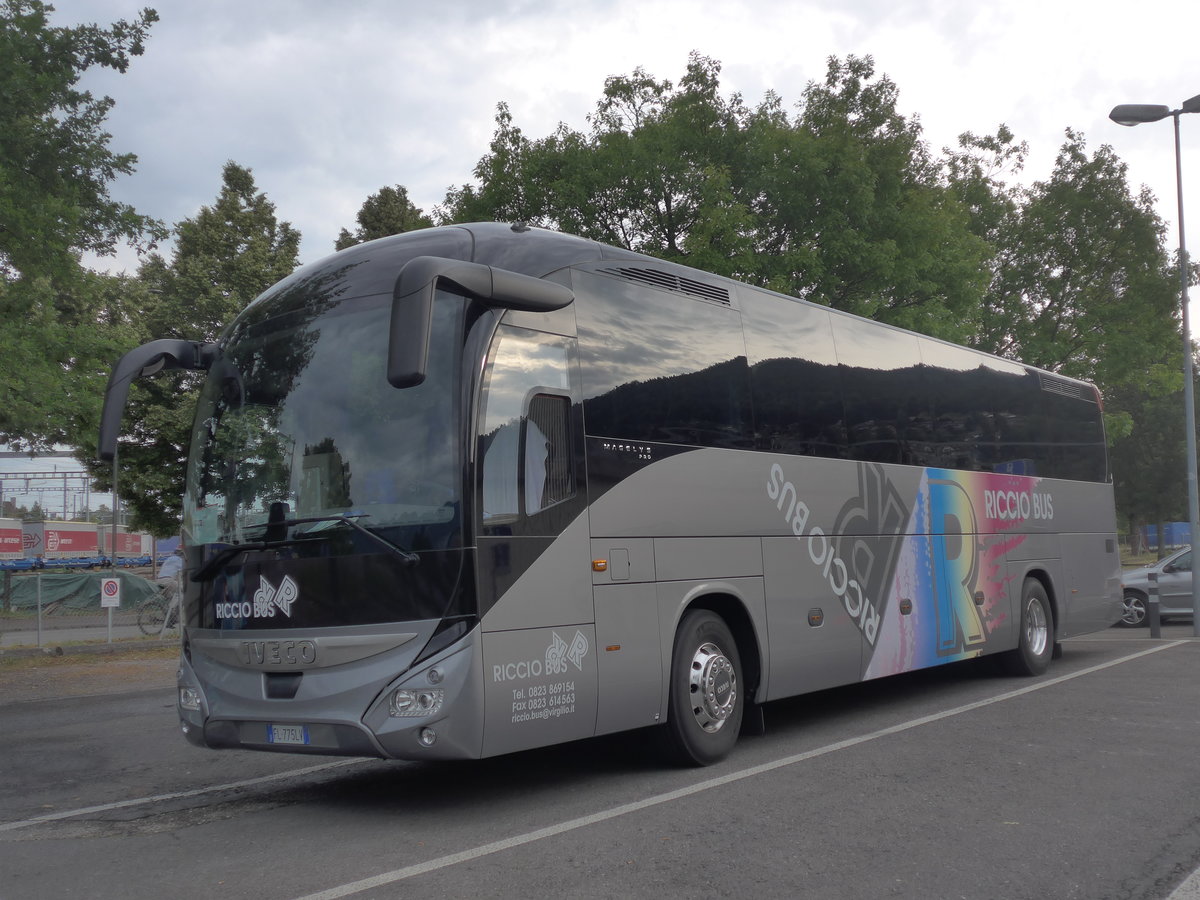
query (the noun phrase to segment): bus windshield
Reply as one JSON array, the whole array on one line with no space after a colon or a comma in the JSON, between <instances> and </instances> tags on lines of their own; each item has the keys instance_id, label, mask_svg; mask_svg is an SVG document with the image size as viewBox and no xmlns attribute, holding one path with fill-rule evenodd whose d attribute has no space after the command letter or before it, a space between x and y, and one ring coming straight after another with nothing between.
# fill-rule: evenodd
<instances>
[{"instance_id":1,"label":"bus windshield","mask_svg":"<svg viewBox=\"0 0 1200 900\"><path fill-rule=\"evenodd\" d=\"M400 548L416 551L461 547L461 470L458 427L458 380L464 300L452 295L440 295L432 327L429 369L424 383L404 390L391 387L386 378L390 294L336 302L317 293L254 306L234 326L202 390L195 422L185 501L183 535L188 545L237 544L267 540L331 537L346 516ZM369 542L327 541L321 555L380 550ZM268 537L268 520L291 523L283 533Z\"/></svg>"}]
</instances>

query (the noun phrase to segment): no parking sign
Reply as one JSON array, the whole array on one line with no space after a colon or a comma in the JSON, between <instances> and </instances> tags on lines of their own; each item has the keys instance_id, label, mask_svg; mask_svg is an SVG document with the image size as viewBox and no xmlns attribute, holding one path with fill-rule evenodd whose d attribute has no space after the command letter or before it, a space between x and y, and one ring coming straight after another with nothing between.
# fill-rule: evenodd
<instances>
[{"instance_id":1,"label":"no parking sign","mask_svg":"<svg viewBox=\"0 0 1200 900\"><path fill-rule=\"evenodd\" d=\"M121 581L117 578L103 578L101 581L101 608L118 608L120 604Z\"/></svg>"}]
</instances>

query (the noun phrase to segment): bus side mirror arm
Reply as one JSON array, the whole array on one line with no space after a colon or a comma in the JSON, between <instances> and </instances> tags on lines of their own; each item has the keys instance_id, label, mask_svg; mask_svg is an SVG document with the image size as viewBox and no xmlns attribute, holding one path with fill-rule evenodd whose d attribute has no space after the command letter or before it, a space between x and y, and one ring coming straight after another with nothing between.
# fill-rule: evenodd
<instances>
[{"instance_id":1,"label":"bus side mirror arm","mask_svg":"<svg viewBox=\"0 0 1200 900\"><path fill-rule=\"evenodd\" d=\"M403 388L419 385L425 380L433 312L433 298L439 279L444 279L468 294L493 307L534 312L548 312L563 308L574 300L573 291L560 284L480 264L429 256L413 258L403 266L394 287L389 330L388 380L394 387Z\"/></svg>"},{"instance_id":2,"label":"bus side mirror arm","mask_svg":"<svg viewBox=\"0 0 1200 900\"><path fill-rule=\"evenodd\" d=\"M208 370L218 355L217 344L168 339L159 339L136 348L122 356L111 374L106 391L100 425L97 454L98 460L111 462L115 456L121 421L127 399L130 384L135 378L153 375L166 369Z\"/></svg>"}]
</instances>

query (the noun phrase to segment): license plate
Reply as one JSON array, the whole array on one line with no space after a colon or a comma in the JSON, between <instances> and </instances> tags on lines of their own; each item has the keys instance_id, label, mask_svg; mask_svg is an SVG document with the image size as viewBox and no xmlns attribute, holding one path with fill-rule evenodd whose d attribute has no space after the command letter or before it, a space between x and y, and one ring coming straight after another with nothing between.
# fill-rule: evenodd
<instances>
[{"instance_id":1,"label":"license plate","mask_svg":"<svg viewBox=\"0 0 1200 900\"><path fill-rule=\"evenodd\" d=\"M306 725L287 725L269 724L267 731L267 739L269 743L277 744L308 745L310 741L310 736Z\"/></svg>"}]
</instances>

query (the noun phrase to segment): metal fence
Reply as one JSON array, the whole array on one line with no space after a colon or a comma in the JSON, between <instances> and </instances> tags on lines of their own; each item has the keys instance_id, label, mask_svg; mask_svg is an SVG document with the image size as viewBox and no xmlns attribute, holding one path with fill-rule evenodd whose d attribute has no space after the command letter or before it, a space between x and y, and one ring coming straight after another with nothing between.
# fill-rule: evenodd
<instances>
[{"instance_id":1,"label":"metal fence","mask_svg":"<svg viewBox=\"0 0 1200 900\"><path fill-rule=\"evenodd\" d=\"M104 571L60 574L2 572L0 576L0 648L45 647L87 642L125 640L175 634L164 626L171 594L142 574L110 569ZM102 588L106 578L119 581L119 605L114 608L104 606Z\"/></svg>"}]
</instances>

